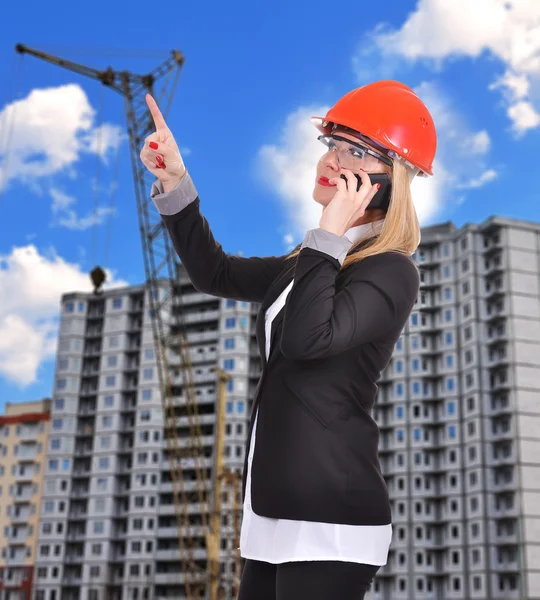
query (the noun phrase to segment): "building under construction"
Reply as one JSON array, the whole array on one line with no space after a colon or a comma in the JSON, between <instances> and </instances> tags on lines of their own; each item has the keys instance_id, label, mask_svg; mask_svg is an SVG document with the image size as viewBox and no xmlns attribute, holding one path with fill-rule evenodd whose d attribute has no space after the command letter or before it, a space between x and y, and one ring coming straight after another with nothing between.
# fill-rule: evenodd
<instances>
[{"instance_id":1,"label":"building under construction","mask_svg":"<svg viewBox=\"0 0 540 600\"><path fill-rule=\"evenodd\" d=\"M42 600L78 600L186 598L176 511L187 509L193 529L186 545L191 545L195 561L204 571L207 562L201 515L202 507L194 493L186 506L178 507L174 502L152 332L148 293L142 285L94 294L70 294L63 297L48 455L50 460L45 475L36 569L35 598ZM259 370L255 341L250 339L250 305L199 294L182 275L179 280L185 311L186 337L190 347L192 374L209 476L206 487L212 487L218 397L216 367L235 372L226 385L224 465L229 472L241 474L248 420L248 399L252 396ZM232 599L239 575L238 544L241 496L240 476L222 485L219 596ZM172 384L179 415L176 419L181 446L189 443L188 415L182 415L183 387L174 377L175 361L171 356ZM188 460L182 470L186 492L194 492L199 484Z\"/></svg>"}]
</instances>

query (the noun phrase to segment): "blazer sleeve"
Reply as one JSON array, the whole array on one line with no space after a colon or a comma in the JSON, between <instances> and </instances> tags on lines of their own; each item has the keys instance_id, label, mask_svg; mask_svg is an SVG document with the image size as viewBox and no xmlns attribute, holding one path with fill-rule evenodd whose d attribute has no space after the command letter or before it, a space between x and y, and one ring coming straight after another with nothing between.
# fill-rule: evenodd
<instances>
[{"instance_id":1,"label":"blazer sleeve","mask_svg":"<svg viewBox=\"0 0 540 600\"><path fill-rule=\"evenodd\" d=\"M151 197L170 236L173 246L185 269L194 287L199 291L210 295L252 302L262 302L270 285L285 266L285 259L287 255L259 257L240 257L225 253L220 243L215 240L207 221L200 211L200 199L188 172L186 173L174 189L164 194L162 183L158 180L152 184Z\"/></svg>"},{"instance_id":2,"label":"blazer sleeve","mask_svg":"<svg viewBox=\"0 0 540 600\"><path fill-rule=\"evenodd\" d=\"M308 231L295 267L294 282L285 303L282 332L280 343L282 353L287 359L302 360L322 358L343 352L353 347L381 339L392 330L402 330L416 301L420 282L418 269L411 259L397 252L390 252L370 257L350 266L352 276L345 287L336 292L335 284L340 265L345 257L347 247L352 245L347 239L319 229Z\"/></svg>"}]
</instances>

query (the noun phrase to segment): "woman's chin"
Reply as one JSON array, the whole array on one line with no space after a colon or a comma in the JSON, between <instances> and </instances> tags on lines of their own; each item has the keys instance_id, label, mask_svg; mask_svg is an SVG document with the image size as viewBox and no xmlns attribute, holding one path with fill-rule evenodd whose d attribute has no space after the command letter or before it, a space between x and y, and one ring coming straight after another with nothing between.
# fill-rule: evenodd
<instances>
[{"instance_id":1,"label":"woman's chin","mask_svg":"<svg viewBox=\"0 0 540 600\"><path fill-rule=\"evenodd\" d=\"M321 185L316 184L314 189L312 195L313 200L323 206L327 205L331 199L331 197L325 190L321 190Z\"/></svg>"}]
</instances>

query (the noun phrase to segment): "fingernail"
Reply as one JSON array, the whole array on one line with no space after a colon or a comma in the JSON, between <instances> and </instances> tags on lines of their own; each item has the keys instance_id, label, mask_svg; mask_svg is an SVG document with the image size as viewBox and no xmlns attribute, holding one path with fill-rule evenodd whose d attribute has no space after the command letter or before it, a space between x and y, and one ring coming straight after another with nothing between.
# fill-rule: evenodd
<instances>
[{"instance_id":1,"label":"fingernail","mask_svg":"<svg viewBox=\"0 0 540 600\"><path fill-rule=\"evenodd\" d=\"M159 148L158 147L158 144L154 142L150 142L149 144L150 148L155 149Z\"/></svg>"},{"instance_id":2,"label":"fingernail","mask_svg":"<svg viewBox=\"0 0 540 600\"><path fill-rule=\"evenodd\" d=\"M377 190L380 189L381 185L379 184L377 184Z\"/></svg>"}]
</instances>

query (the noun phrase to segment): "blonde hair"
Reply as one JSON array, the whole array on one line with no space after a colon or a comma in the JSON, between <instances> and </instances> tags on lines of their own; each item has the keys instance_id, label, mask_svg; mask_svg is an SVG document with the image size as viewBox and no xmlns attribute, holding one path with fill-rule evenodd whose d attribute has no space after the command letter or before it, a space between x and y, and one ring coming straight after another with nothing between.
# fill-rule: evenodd
<instances>
[{"instance_id":1,"label":"blonde hair","mask_svg":"<svg viewBox=\"0 0 540 600\"><path fill-rule=\"evenodd\" d=\"M390 202L379 235L367 239L363 239L353 244L340 268L343 269L370 256L392 251L401 253L410 256L415 252L420 242L421 231L420 226L412 198L410 187L409 173L406 167L398 161L394 161L393 168L388 166L385 170L392 177L392 188ZM286 260L297 257L300 252L300 247L287 255Z\"/></svg>"}]
</instances>

